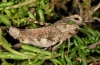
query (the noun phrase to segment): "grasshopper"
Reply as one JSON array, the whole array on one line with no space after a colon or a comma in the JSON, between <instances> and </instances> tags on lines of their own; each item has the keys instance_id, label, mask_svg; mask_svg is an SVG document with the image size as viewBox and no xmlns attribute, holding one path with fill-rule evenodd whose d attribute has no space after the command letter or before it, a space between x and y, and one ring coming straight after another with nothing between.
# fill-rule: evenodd
<instances>
[{"instance_id":1,"label":"grasshopper","mask_svg":"<svg viewBox=\"0 0 100 65\"><path fill-rule=\"evenodd\" d=\"M73 36L74 35L76 35L79 28L79 25L76 23L75 22L71 24L67 22L70 20L67 18L63 18L65 19L60 20L55 23L54 24L42 27L33 29L19 29L15 27L9 27L8 33L15 39L18 39L19 41L19 42L27 44L30 44L35 46L44 47L49 47L54 46L54 50L55 49L60 45L64 42L62 41L64 41L69 38Z\"/></svg>"}]
</instances>

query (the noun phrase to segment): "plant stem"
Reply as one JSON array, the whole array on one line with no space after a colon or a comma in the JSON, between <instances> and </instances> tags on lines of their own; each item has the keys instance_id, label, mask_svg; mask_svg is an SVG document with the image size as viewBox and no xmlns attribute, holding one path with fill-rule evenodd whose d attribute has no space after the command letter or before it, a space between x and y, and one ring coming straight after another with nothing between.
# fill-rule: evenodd
<instances>
[{"instance_id":1,"label":"plant stem","mask_svg":"<svg viewBox=\"0 0 100 65\"><path fill-rule=\"evenodd\" d=\"M12 6L7 7L4 9L8 9L17 8L23 6L28 5L32 3L38 1L36 0L28 0L22 3L17 4ZM0 8L1 11L3 8Z\"/></svg>"},{"instance_id":2,"label":"plant stem","mask_svg":"<svg viewBox=\"0 0 100 65\"><path fill-rule=\"evenodd\" d=\"M14 50L7 45L3 42L0 42L2 47L9 51L10 52L11 52L18 55L25 56L27 56Z\"/></svg>"}]
</instances>

